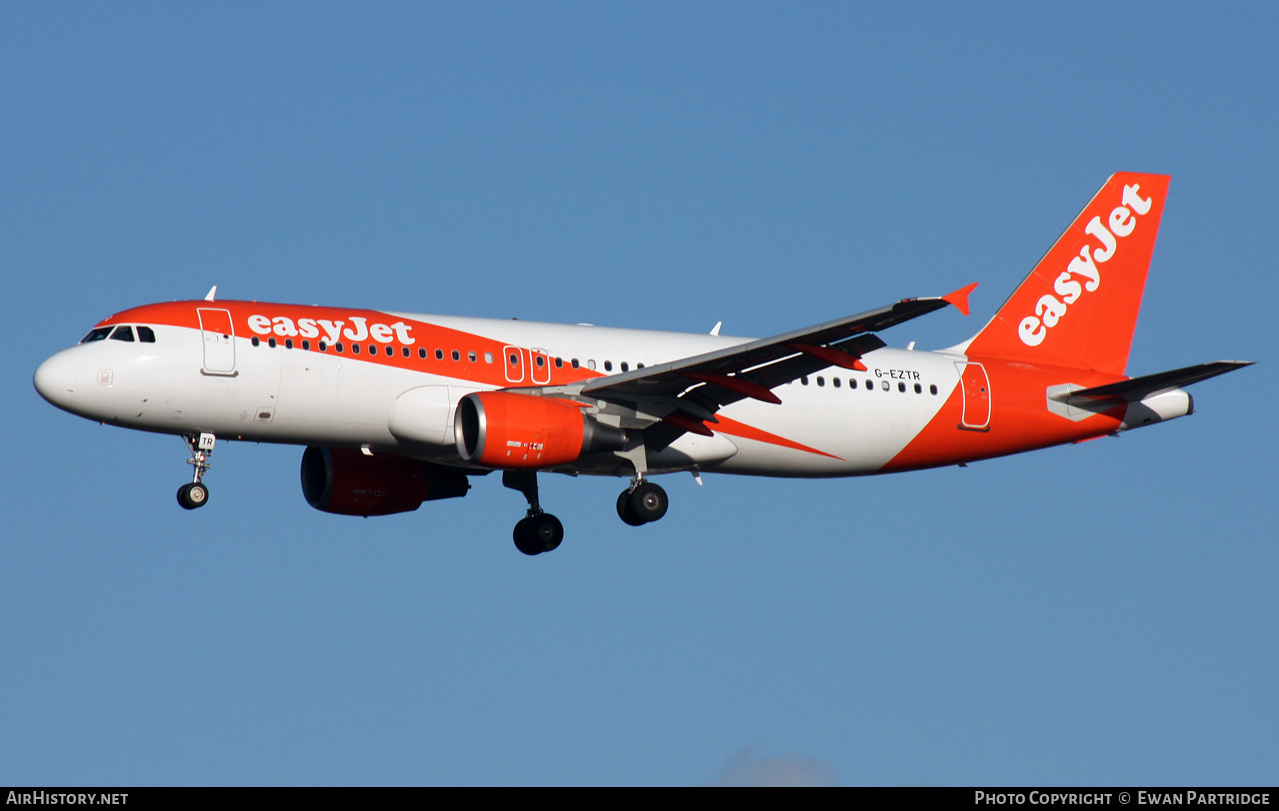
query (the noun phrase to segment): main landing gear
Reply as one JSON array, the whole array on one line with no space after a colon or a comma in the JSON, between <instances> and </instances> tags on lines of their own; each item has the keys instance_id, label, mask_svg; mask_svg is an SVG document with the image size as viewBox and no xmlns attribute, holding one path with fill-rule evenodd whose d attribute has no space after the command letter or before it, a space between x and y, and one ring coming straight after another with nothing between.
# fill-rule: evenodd
<instances>
[{"instance_id":1,"label":"main landing gear","mask_svg":"<svg viewBox=\"0 0 1279 811\"><path fill-rule=\"evenodd\" d=\"M185 509L192 510L206 505L209 495L208 489L202 482L202 477L211 467L208 458L212 453L216 440L215 435L210 433L202 433L198 435L187 435L183 437L193 456L187 463L194 466L193 481L180 487L177 492L178 503Z\"/></svg>"},{"instance_id":2,"label":"main landing gear","mask_svg":"<svg viewBox=\"0 0 1279 811\"><path fill-rule=\"evenodd\" d=\"M554 550L561 544L564 536L563 524L555 516L542 510L539 503L536 471L505 471L502 480L505 487L518 490L524 495L529 505L526 516L515 525L513 535L515 546L522 553L531 556ZM638 526L660 520L666 513L670 502L664 488L637 475L630 486L620 494L617 501L617 513L630 526Z\"/></svg>"},{"instance_id":3,"label":"main landing gear","mask_svg":"<svg viewBox=\"0 0 1279 811\"><path fill-rule=\"evenodd\" d=\"M530 556L555 550L563 540L564 532L562 523L553 515L543 511L538 500L538 488L535 471L506 471L503 475L503 485L509 488L519 490L525 497L529 505L526 517L516 524L513 533L513 538L516 548L521 552Z\"/></svg>"},{"instance_id":4,"label":"main landing gear","mask_svg":"<svg viewBox=\"0 0 1279 811\"><path fill-rule=\"evenodd\" d=\"M659 520L666 514L669 504L669 500L663 488L656 484L645 480L637 476L629 488L621 493L617 500L617 511L620 518L628 525L638 526Z\"/></svg>"}]
</instances>

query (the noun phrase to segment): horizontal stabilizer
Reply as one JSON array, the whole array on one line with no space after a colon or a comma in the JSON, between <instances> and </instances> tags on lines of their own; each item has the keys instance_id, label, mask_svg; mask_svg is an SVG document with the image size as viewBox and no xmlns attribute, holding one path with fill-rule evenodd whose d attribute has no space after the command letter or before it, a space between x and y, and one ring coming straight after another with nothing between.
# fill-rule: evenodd
<instances>
[{"instance_id":1,"label":"horizontal stabilizer","mask_svg":"<svg viewBox=\"0 0 1279 811\"><path fill-rule=\"evenodd\" d=\"M1092 400L1108 399L1119 400L1140 400L1154 394L1175 389L1208 379L1251 364L1251 361L1230 361L1222 360L1143 376L1117 383L1069 392L1063 399L1075 400L1081 398Z\"/></svg>"}]
</instances>

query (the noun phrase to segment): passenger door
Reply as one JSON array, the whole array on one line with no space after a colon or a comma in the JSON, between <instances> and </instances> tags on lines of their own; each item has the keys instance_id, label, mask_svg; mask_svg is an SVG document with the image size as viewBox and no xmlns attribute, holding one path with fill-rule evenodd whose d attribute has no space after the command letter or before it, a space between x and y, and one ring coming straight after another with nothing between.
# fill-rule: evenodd
<instances>
[{"instance_id":1,"label":"passenger door","mask_svg":"<svg viewBox=\"0 0 1279 811\"><path fill-rule=\"evenodd\" d=\"M233 323L229 311L224 309L199 308L198 313L203 342L203 372L207 374L232 376L236 375L236 364Z\"/></svg>"}]
</instances>

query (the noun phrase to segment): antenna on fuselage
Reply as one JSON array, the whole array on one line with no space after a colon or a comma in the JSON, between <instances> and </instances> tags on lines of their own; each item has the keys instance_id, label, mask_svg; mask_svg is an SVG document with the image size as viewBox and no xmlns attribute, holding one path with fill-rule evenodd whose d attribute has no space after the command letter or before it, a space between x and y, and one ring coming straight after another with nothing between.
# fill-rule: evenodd
<instances>
[{"instance_id":1,"label":"antenna on fuselage","mask_svg":"<svg viewBox=\"0 0 1279 811\"><path fill-rule=\"evenodd\" d=\"M217 286L215 284L209 291L203 299L211 302L215 300L215 295L217 290Z\"/></svg>"}]
</instances>

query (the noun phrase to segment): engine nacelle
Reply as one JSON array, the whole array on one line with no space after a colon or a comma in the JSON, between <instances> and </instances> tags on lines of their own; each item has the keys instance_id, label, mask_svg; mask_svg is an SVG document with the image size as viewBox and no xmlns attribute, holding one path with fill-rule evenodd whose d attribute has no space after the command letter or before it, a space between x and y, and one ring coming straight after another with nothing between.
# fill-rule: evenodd
<instances>
[{"instance_id":1,"label":"engine nacelle","mask_svg":"<svg viewBox=\"0 0 1279 811\"><path fill-rule=\"evenodd\" d=\"M620 428L603 425L584 414L578 405L563 400L506 392L486 391L467 394L459 403L454 421L456 447L460 456L468 462L504 469L528 469L547 468L569 463L586 454L623 449L626 435Z\"/></svg>"},{"instance_id":2,"label":"engine nacelle","mask_svg":"<svg viewBox=\"0 0 1279 811\"><path fill-rule=\"evenodd\" d=\"M304 496L311 506L324 512L360 516L383 515L416 510L423 501L465 496L470 486L465 474L459 471L392 454L365 455L354 449L313 447L304 452L301 465L301 483Z\"/></svg>"}]
</instances>

